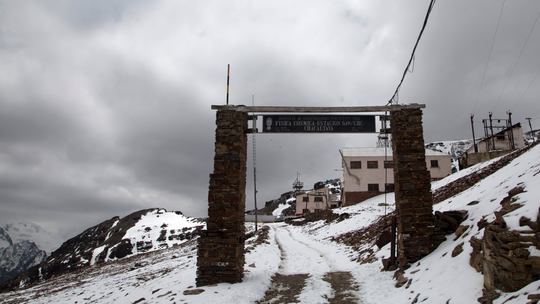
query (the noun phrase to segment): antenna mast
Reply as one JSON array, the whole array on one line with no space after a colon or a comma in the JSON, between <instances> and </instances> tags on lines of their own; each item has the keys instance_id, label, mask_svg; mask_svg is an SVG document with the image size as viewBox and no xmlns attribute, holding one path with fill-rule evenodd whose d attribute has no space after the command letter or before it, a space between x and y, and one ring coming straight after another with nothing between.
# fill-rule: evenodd
<instances>
[{"instance_id":1,"label":"antenna mast","mask_svg":"<svg viewBox=\"0 0 540 304\"><path fill-rule=\"evenodd\" d=\"M300 181L299 178L300 173L298 171L297 173L297 178L293 183L293 190L294 188L295 192L299 192L303 187L304 186L303 182Z\"/></svg>"}]
</instances>

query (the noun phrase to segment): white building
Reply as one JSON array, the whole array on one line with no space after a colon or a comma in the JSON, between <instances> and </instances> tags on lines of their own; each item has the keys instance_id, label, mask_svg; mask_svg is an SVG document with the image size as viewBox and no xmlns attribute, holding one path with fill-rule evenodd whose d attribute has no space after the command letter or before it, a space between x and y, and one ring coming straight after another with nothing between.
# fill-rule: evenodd
<instances>
[{"instance_id":1,"label":"white building","mask_svg":"<svg viewBox=\"0 0 540 304\"><path fill-rule=\"evenodd\" d=\"M343 170L342 189L342 206L348 206L353 205L382 193L394 191L394 178L393 171L394 167L392 149L378 148L343 148L342 152L343 156L342 163ZM436 180L441 179L451 174L451 156L442 152L426 149L426 162L427 168L430 172L432 180Z\"/></svg>"},{"instance_id":2,"label":"white building","mask_svg":"<svg viewBox=\"0 0 540 304\"><path fill-rule=\"evenodd\" d=\"M335 208L339 206L340 196L340 191L338 187L331 187L330 185L326 185L326 186L319 189L315 190L296 196L296 215L299 216L308 213L313 213L322 210L330 208Z\"/></svg>"},{"instance_id":3,"label":"white building","mask_svg":"<svg viewBox=\"0 0 540 304\"><path fill-rule=\"evenodd\" d=\"M475 145L471 146L461 157L460 161L460 168L464 168L495 158L505 155L517 149L524 148L526 145L521 125L522 124L518 123L512 126L512 132L510 132L510 128L505 129L493 135L478 141L475 149Z\"/></svg>"}]
</instances>

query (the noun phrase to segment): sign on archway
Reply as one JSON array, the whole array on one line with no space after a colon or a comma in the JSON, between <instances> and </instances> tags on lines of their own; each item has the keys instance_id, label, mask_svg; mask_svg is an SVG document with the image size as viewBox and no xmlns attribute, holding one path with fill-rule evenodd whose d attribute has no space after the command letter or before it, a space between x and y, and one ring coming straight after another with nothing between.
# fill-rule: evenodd
<instances>
[{"instance_id":1,"label":"sign on archway","mask_svg":"<svg viewBox=\"0 0 540 304\"><path fill-rule=\"evenodd\" d=\"M391 131L392 129L397 224L398 228L398 256L414 261L430 253L441 242L434 233L434 221L432 213L432 197L430 185L430 174L426 167L422 122L422 109L425 105L400 105L365 107L282 107L212 106L212 109L217 110L214 170L210 177L207 229L202 231L198 240L197 286L201 286L225 282L233 283L242 281L244 268L244 235L247 146L247 134L255 131L248 129L248 121L254 115L263 115L263 132L278 133L362 133L375 132L375 115L352 115L348 113L391 112Z\"/></svg>"},{"instance_id":2,"label":"sign on archway","mask_svg":"<svg viewBox=\"0 0 540 304\"><path fill-rule=\"evenodd\" d=\"M375 115L263 115L263 126L262 131L265 133L376 133Z\"/></svg>"}]
</instances>

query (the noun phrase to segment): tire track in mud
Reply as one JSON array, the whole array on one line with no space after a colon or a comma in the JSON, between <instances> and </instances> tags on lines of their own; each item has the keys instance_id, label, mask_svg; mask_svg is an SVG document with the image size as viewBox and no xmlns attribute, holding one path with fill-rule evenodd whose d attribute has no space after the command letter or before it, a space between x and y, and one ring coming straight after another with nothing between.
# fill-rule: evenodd
<instances>
[{"instance_id":1,"label":"tire track in mud","mask_svg":"<svg viewBox=\"0 0 540 304\"><path fill-rule=\"evenodd\" d=\"M343 304L354 303L361 303L356 294L359 288L350 272L342 271L337 271L333 261L319 250L308 244L297 239L287 227L273 227L275 240L281 252L281 261L278 272L272 278L271 286L266 292L264 298L256 303L278 304L283 303L309 303L307 297L313 299L313 293L319 292L319 303Z\"/></svg>"}]
</instances>

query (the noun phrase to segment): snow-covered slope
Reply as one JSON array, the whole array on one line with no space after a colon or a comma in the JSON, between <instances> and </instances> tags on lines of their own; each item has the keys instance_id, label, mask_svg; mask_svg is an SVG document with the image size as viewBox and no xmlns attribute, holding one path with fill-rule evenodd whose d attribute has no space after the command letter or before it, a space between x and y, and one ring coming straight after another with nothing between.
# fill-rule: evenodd
<instances>
[{"instance_id":1,"label":"snow-covered slope","mask_svg":"<svg viewBox=\"0 0 540 304\"><path fill-rule=\"evenodd\" d=\"M288 198L285 203L279 204L278 206L272 213L273 216L277 216L282 215L283 210L284 210L290 207L296 200L296 198Z\"/></svg>"},{"instance_id":2,"label":"snow-covered slope","mask_svg":"<svg viewBox=\"0 0 540 304\"><path fill-rule=\"evenodd\" d=\"M198 230L204 228L204 223L192 218L187 218L180 212L169 212L164 209L149 209L139 211L122 218L114 217L100 224L90 228L64 243L48 257L46 261L32 268L17 278L13 280L0 285L0 290L10 289L21 284L30 284L91 265L123 258L145 252L149 252L174 246L185 242L196 236Z\"/></svg>"},{"instance_id":3,"label":"snow-covered slope","mask_svg":"<svg viewBox=\"0 0 540 304\"><path fill-rule=\"evenodd\" d=\"M503 216L510 230L524 230L519 224L519 218L524 217L536 219L540 205L540 152L540 144L515 159L509 164L467 190L434 206L434 211L453 210L467 210L470 217L461 225L469 225L468 229L461 237L451 236L433 253L408 269L405 276L413 279L411 286L408 290L402 289L394 299L398 299L420 293L419 302L426 298L432 303L444 303L451 298L453 303L466 303L473 302L482 295L483 281L483 275L475 270L469 265L472 249L470 242L471 237L482 238L485 230L481 229L477 223L484 218L488 222L493 222L495 218L494 212L502 209L501 203L511 189L522 187L525 191L515 196L515 204L523 204L523 207L510 212ZM508 303L527 303L526 296L521 292L510 294L505 294L493 303L501 303L508 299ZM452 258L452 251L462 243L463 252ZM449 179L437 182L437 187L443 186ZM540 280L531 284L536 290L540 285ZM516 294L517 298L509 299ZM460 176L452 176L453 180ZM464 171L457 174L465 174Z\"/></svg>"},{"instance_id":4,"label":"snow-covered slope","mask_svg":"<svg viewBox=\"0 0 540 304\"><path fill-rule=\"evenodd\" d=\"M459 236L452 234L431 254L412 265L403 274L411 283L396 289L394 273L381 271L382 266L381 259L389 256L389 244L380 249L376 246L355 248L333 240L349 233L360 231L378 220L380 216L393 211L393 195L375 197L357 205L333 210L341 215L333 220L323 220L296 226L275 223L267 224L267 240L258 243L251 238L246 241L246 261L244 282L239 284L221 284L203 287L198 290L194 287L196 274L196 242L192 241L165 250L142 254L130 258L88 267L78 272L57 277L27 289L0 294L0 301L7 303L72 303L76 302L109 303L115 302L132 303L254 303L265 298L273 284L272 277L276 272L284 276L305 275L305 286L299 290L295 300L301 303L328 303L337 291L324 279L325 273L332 272L350 273L352 280L350 295L364 303L475 303L482 294L484 276L470 266L472 247L470 241L472 237L481 238L486 228L479 227L478 222L491 222L495 220L494 212L502 209L501 203L511 190L517 187L523 188L523 192L513 196L513 204L522 204L523 206L505 214L503 218L511 230L523 231L524 227L520 226L519 219L523 217L535 220L540 206L540 144L514 160L501 169L462 192L433 206L435 211L466 210L469 217L462 224L467 229ZM539 293L540 281L535 281L516 292L504 293L492 303L516 304L529 302L528 296ZM434 183L434 189L487 165L483 164L460 172L450 178ZM357 262L364 255L371 255L374 261L362 264ZM533 246L528 246L531 256L538 255L538 249ZM247 228L252 230L252 224L247 223ZM460 246L464 251L455 251Z\"/></svg>"}]
</instances>

